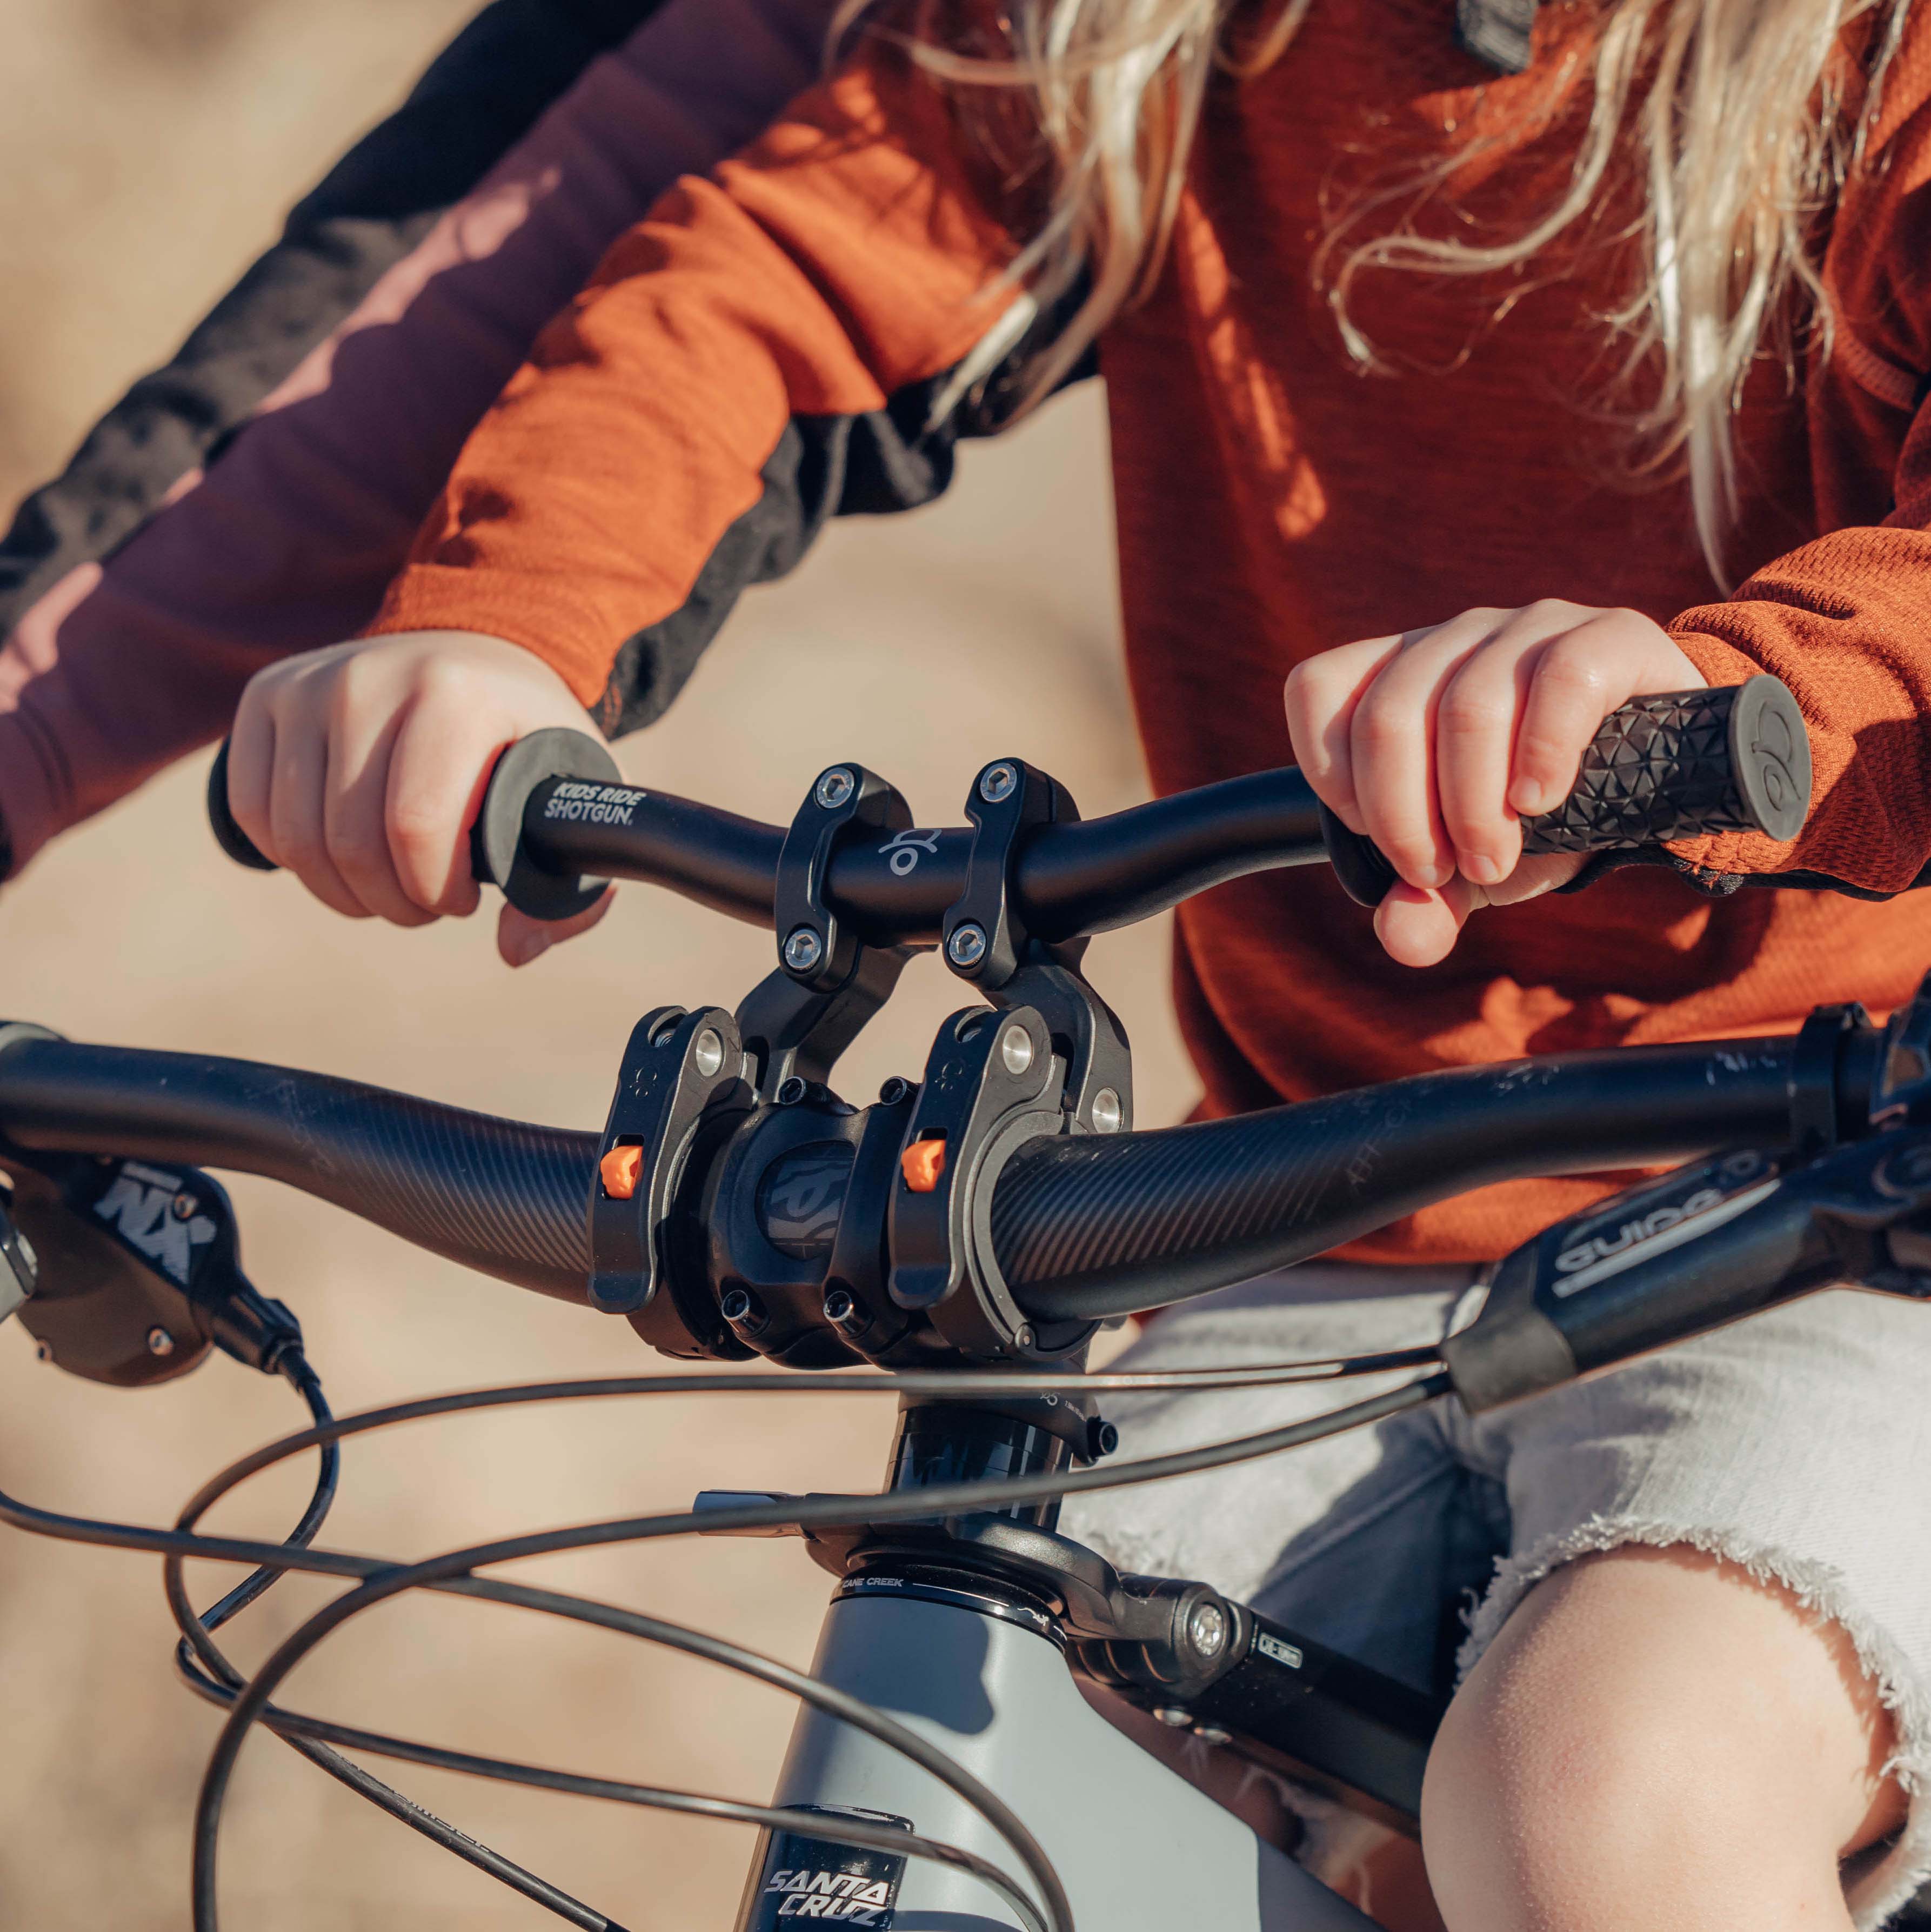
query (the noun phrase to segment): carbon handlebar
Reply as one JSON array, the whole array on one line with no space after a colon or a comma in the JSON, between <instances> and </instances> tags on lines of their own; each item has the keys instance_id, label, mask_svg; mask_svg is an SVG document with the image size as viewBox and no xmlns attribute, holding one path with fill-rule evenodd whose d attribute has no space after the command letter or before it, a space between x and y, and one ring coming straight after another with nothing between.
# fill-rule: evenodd
<instances>
[{"instance_id":1,"label":"carbon handlebar","mask_svg":"<svg viewBox=\"0 0 1931 1932\"><path fill-rule=\"evenodd\" d=\"M581 734L548 730L520 742L498 763L472 841L477 876L501 886L511 902L538 918L562 918L588 905L613 878L658 884L730 915L769 927L786 830L623 782L604 747ZM1394 876L1382 854L1326 812L1299 770L1286 766L1178 794L1096 820L1040 825L1018 854L1012 882L1015 909L1030 933L1051 944L1114 928L1168 909L1213 886L1254 872L1331 860L1345 889L1362 904L1378 904ZM1557 812L1524 822L1525 851L1591 853L1633 849L1714 832L1755 829L1780 841L1795 836L1807 812L1812 781L1807 734L1794 698L1778 680L1759 676L1737 686L1637 699L1609 716L1588 749L1576 790ZM870 840L847 840L835 853L823 886L827 907L868 944L931 945L966 887L973 834L968 830L902 828ZM210 777L209 812L218 840L238 862L273 870L235 821L228 804L225 746Z\"/></svg>"},{"instance_id":2,"label":"carbon handlebar","mask_svg":"<svg viewBox=\"0 0 1931 1932\"><path fill-rule=\"evenodd\" d=\"M1780 1038L1573 1054L1435 1074L1222 1120L1119 1136L1050 1139L1020 1150L997 1183L991 1215L1002 1270L1022 1309L1039 1322L1087 1321L1157 1306L1318 1253L1423 1206L1495 1180L1649 1164L1737 1143L1777 1144L1795 1137L1796 1041ZM319 1074L223 1058L70 1042L22 1030L10 1044L0 1034L0 1144L38 1153L99 1153L221 1168L270 1177L346 1209L418 1246L517 1286L583 1303L591 1262L586 1210L597 1172L597 1136L502 1120ZM761 1173L748 1184L760 1201L769 1191ZM1854 1113L1860 1100L1848 1087L1840 1104Z\"/></svg>"}]
</instances>

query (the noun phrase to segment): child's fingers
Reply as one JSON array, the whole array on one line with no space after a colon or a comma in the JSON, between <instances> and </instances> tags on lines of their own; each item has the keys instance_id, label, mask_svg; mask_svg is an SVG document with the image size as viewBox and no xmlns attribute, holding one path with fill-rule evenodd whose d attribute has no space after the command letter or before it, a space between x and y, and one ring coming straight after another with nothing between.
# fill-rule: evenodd
<instances>
[{"instance_id":1,"label":"child's fingers","mask_svg":"<svg viewBox=\"0 0 1931 1932\"><path fill-rule=\"evenodd\" d=\"M527 965L557 944L591 929L604 917L613 901L616 890L612 887L593 906L570 920L558 922L539 922L507 904L502 908L499 920L498 946L500 956L512 968Z\"/></svg>"},{"instance_id":2,"label":"child's fingers","mask_svg":"<svg viewBox=\"0 0 1931 1932\"><path fill-rule=\"evenodd\" d=\"M404 928L429 923L434 915L413 902L404 890L391 858L385 814L389 771L400 723L396 718L339 712L329 746L329 773L325 797L324 826L330 857L339 875L368 913Z\"/></svg>"},{"instance_id":3,"label":"child's fingers","mask_svg":"<svg viewBox=\"0 0 1931 1932\"><path fill-rule=\"evenodd\" d=\"M1351 724L1359 699L1387 664L1402 651L1407 638L1396 635L1364 640L1327 651L1294 667L1286 680L1284 694L1289 734L1297 763L1321 800L1356 833L1364 831L1355 798L1350 742Z\"/></svg>"},{"instance_id":4,"label":"child's fingers","mask_svg":"<svg viewBox=\"0 0 1931 1932\"><path fill-rule=\"evenodd\" d=\"M447 703L433 687L419 695L402 721L388 767L384 809L384 837L402 890L413 904L433 914L466 916L476 910L481 896L472 873L467 834L497 754L520 733L492 706L479 712Z\"/></svg>"},{"instance_id":5,"label":"child's fingers","mask_svg":"<svg viewBox=\"0 0 1931 1932\"><path fill-rule=\"evenodd\" d=\"M1425 890L1443 885L1455 872L1455 852L1444 825L1438 797L1435 746L1437 708L1443 691L1458 665L1484 644L1504 613L1480 609L1411 637L1407 649L1389 662L1356 704L1349 734L1354 794L1364 829L1408 884Z\"/></svg>"},{"instance_id":6,"label":"child's fingers","mask_svg":"<svg viewBox=\"0 0 1931 1932\"><path fill-rule=\"evenodd\" d=\"M1572 626L1582 614L1579 607L1558 600L1546 600L1506 614L1480 647L1466 653L1450 676L1438 701L1435 727L1435 776L1441 817L1461 874L1480 884L1492 884L1509 876L1521 856L1520 819L1507 803L1517 731L1536 664L1549 640Z\"/></svg>"},{"instance_id":7,"label":"child's fingers","mask_svg":"<svg viewBox=\"0 0 1931 1932\"><path fill-rule=\"evenodd\" d=\"M337 870L328 851L325 821L325 800L328 770L326 734L316 719L278 718L268 819L271 843L264 848L326 905L350 918L368 917L367 910Z\"/></svg>"},{"instance_id":8,"label":"child's fingers","mask_svg":"<svg viewBox=\"0 0 1931 1932\"><path fill-rule=\"evenodd\" d=\"M1661 627L1634 611L1613 610L1595 613L1550 644L1536 664L1518 735L1508 802L1525 817L1552 810L1567 796L1576 782L1582 756L1607 715L1635 696L1701 687L1705 680Z\"/></svg>"},{"instance_id":9,"label":"child's fingers","mask_svg":"<svg viewBox=\"0 0 1931 1932\"><path fill-rule=\"evenodd\" d=\"M1418 969L1438 964L1451 952L1461 928L1474 907L1474 886L1457 876L1440 890L1423 890L1400 881L1393 886L1374 914L1375 931L1385 951L1398 963Z\"/></svg>"},{"instance_id":10,"label":"child's fingers","mask_svg":"<svg viewBox=\"0 0 1931 1932\"><path fill-rule=\"evenodd\" d=\"M1507 879L1492 886L1481 886L1458 875L1439 891L1423 891L1400 882L1393 887L1375 914L1375 932L1384 949L1396 962L1417 968L1438 964L1451 952L1462 927L1474 913L1486 907L1516 904L1546 895L1570 880L1587 861L1581 854L1552 854L1523 859Z\"/></svg>"}]
</instances>

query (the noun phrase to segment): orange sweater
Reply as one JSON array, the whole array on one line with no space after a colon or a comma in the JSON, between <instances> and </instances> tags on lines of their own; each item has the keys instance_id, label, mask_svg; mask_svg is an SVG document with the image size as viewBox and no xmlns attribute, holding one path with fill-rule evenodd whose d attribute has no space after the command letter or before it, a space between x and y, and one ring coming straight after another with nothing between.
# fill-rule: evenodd
<instances>
[{"instance_id":1,"label":"orange sweater","mask_svg":"<svg viewBox=\"0 0 1931 1932\"><path fill-rule=\"evenodd\" d=\"M1900 1002L1931 961L1931 896L1897 897L1931 862L1931 432L1913 421L1931 360L1931 27L1914 13L1867 157L1819 245L1839 318L1834 352L1791 390L1768 358L1750 381L1740 419L1747 501L1733 554L1748 580L1723 599L1699 556L1683 487L1631 494L1604 482L1611 446L1576 404L1605 361L1600 316L1624 295L1629 256L1582 239L1503 284L1384 274L1362 284L1354 310L1399 378L1357 378L1312 276L1336 196L1477 142L1442 218L1514 224L1549 200L1571 165L1581 112L1570 55L1591 22L1576 0L1544 5L1529 73L1496 79L1454 48L1444 0L1316 0L1302 36L1277 67L1212 94L1170 262L1153 298L1105 338L1131 676L1155 786L1169 791L1288 760L1279 686L1293 664L1335 644L1546 596L1636 608L1665 622L1713 683L1771 670L1797 692L1813 734L1817 805L1794 848L1737 835L1681 848L1694 873L1627 870L1578 895L1478 917L1444 965L1418 974L1390 963L1360 913L1319 868L1241 880L1192 903L1179 922L1180 1007L1214 1110L1250 1108L1428 1070L1567 1048L1789 1030L1817 1001ZM542 655L613 724L662 707L640 684L674 680L743 583L783 568L823 514L929 495L949 472L946 415L998 415L972 357L997 364L1010 296L987 289L1015 248L955 150L943 108L891 56L880 54L804 99L742 158L675 190L618 248L474 436L376 628L460 628L504 635ZM1422 1214L1353 1251L1414 1262L1490 1258L1605 1191L1608 1181L1569 1179L1497 1186ZM1795 871L1853 889L1708 895L1697 886Z\"/></svg>"}]
</instances>

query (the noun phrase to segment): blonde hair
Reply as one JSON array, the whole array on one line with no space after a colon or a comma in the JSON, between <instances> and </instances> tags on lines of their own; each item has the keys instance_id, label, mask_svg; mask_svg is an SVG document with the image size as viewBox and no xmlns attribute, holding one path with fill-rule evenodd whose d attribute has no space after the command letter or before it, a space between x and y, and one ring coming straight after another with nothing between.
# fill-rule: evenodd
<instances>
[{"instance_id":1,"label":"blonde hair","mask_svg":"<svg viewBox=\"0 0 1931 1932\"><path fill-rule=\"evenodd\" d=\"M1349 352L1365 370L1381 366L1348 311L1350 292L1363 272L1379 268L1474 275L1525 265L1598 206L1616 157L1632 147L1642 184L1639 262L1626 300L1604 320L1621 350L1614 413L1627 434L1633 470L1653 479L1687 473L1697 530L1713 574L1727 585L1723 546L1739 507L1732 422L1746 375L1765 347L1780 354L1793 377L1800 327L1809 326L1827 352L1832 320L1813 250L1816 229L1863 148L1909 0L1605 0L1588 50L1594 94L1566 188L1516 235L1492 241L1425 237L1407 225L1345 249L1327 290ZM1050 391L1115 315L1144 297L1159 274L1178 211L1189 153L1216 70L1251 76L1280 58L1312 1L1289 0L1255 30L1234 31L1241 0L1008 0L994 48L986 51L940 23L959 19L961 0L925 0L902 28L887 24L923 67L951 88L970 125L991 126L1016 91L1037 125L1048 176L1041 218L1014 271L1043 309L1086 280L1084 301L1028 373L1030 398ZM1861 62L1846 51L1845 28L1865 14L1875 16L1873 52ZM1466 148L1404 188L1423 193L1445 184L1470 156ZM888 0L844 0L838 32L880 15Z\"/></svg>"}]
</instances>

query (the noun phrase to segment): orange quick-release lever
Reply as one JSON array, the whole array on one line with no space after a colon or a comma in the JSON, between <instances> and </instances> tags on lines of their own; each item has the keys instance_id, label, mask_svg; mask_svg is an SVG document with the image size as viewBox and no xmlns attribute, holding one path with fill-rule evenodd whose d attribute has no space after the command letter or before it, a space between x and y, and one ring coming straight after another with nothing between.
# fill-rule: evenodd
<instances>
[{"instance_id":1,"label":"orange quick-release lever","mask_svg":"<svg viewBox=\"0 0 1931 1932\"><path fill-rule=\"evenodd\" d=\"M640 1179L644 1149L639 1144L616 1146L604 1155L600 1162L600 1171L605 1192L611 1198L625 1201L634 1197Z\"/></svg>"},{"instance_id":2,"label":"orange quick-release lever","mask_svg":"<svg viewBox=\"0 0 1931 1932\"><path fill-rule=\"evenodd\" d=\"M915 1142L904 1149L901 1156L901 1168L906 1186L912 1192L929 1193L935 1191L946 1168L946 1148L943 1138L928 1138Z\"/></svg>"}]
</instances>

